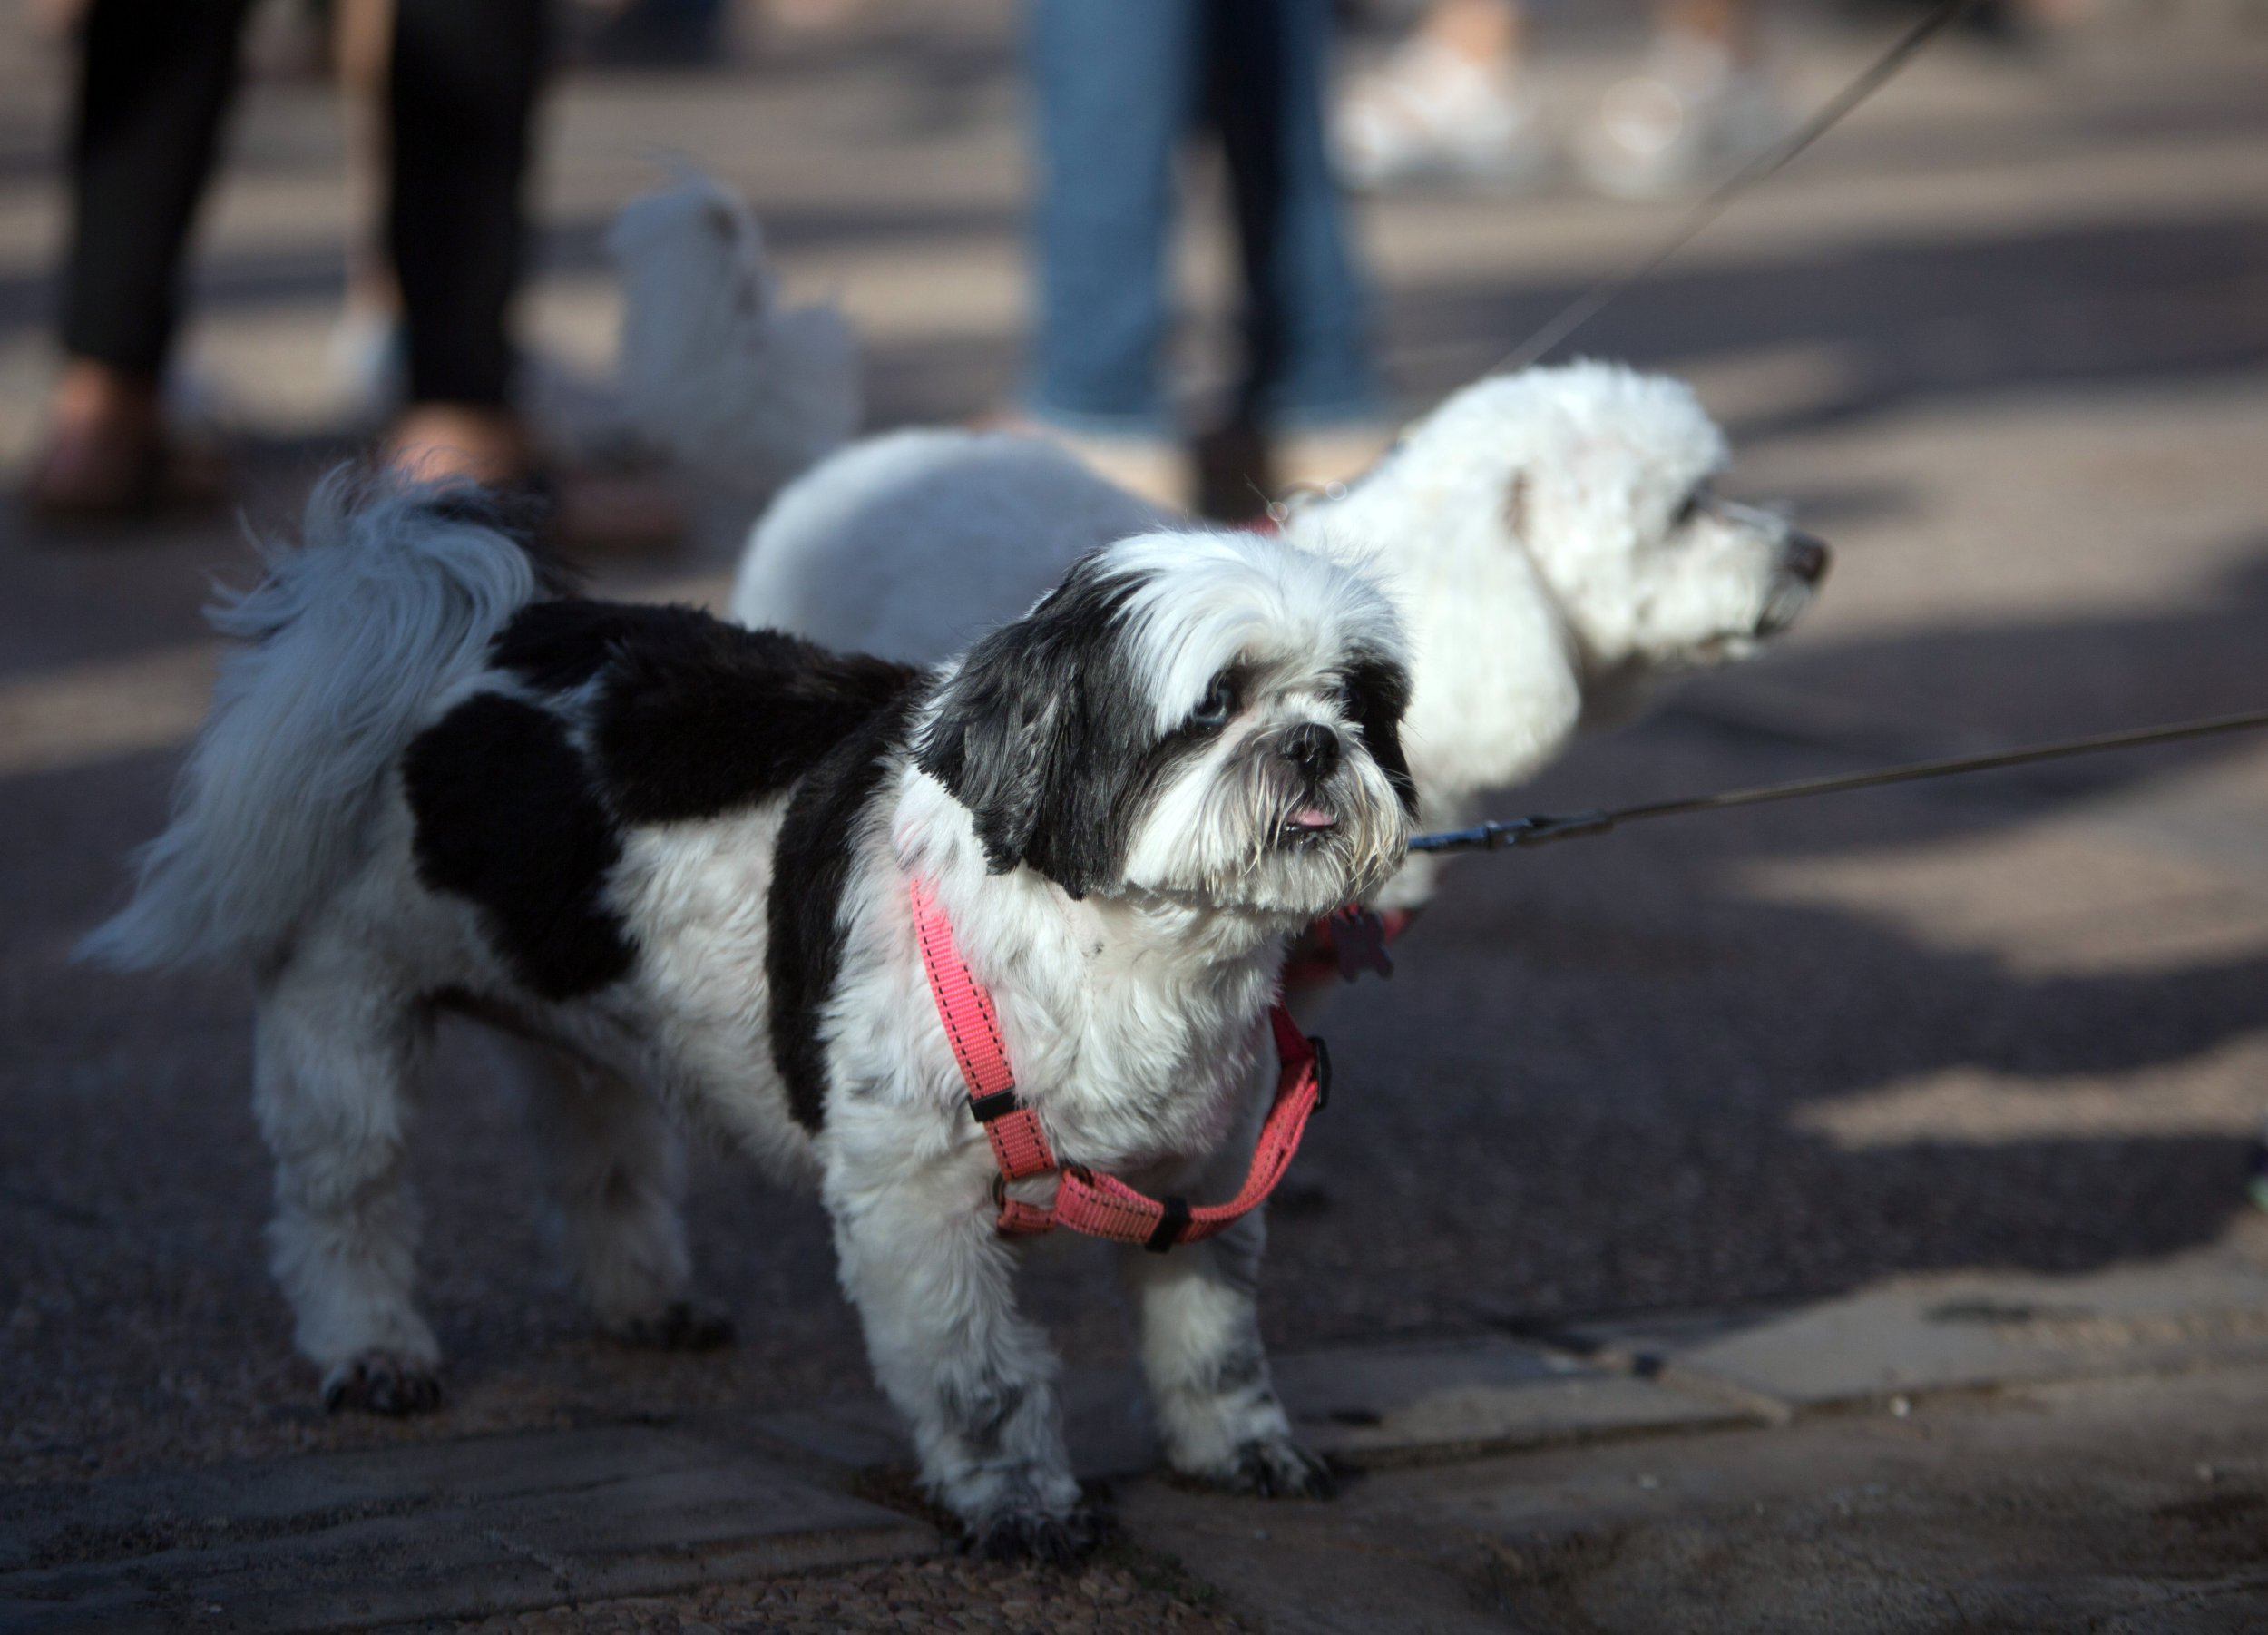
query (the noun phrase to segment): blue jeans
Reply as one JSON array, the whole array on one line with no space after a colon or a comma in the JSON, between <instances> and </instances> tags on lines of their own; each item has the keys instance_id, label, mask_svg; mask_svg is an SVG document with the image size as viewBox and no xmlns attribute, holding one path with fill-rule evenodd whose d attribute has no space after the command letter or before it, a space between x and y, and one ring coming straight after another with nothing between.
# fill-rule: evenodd
<instances>
[{"instance_id":1,"label":"blue jeans","mask_svg":"<svg viewBox=\"0 0 2268 1635\"><path fill-rule=\"evenodd\" d=\"M1159 368L1169 326L1166 279L1178 157L1194 127L1217 133L1227 167L1244 275L1245 379L1234 408L1240 422L1275 428L1374 418L1382 408L1369 359L1364 292L1348 250L1324 138L1331 0L1031 0L1030 46L1040 191L1033 229L1041 308L1024 403L1038 417L1103 434L1159 434L1174 426Z\"/></svg>"}]
</instances>

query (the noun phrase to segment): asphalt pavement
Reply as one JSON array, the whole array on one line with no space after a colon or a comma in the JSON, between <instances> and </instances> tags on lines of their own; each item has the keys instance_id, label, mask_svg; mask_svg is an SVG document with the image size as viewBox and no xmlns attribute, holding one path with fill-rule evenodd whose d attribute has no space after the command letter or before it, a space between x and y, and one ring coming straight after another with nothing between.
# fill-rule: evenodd
<instances>
[{"instance_id":1,"label":"asphalt pavement","mask_svg":"<svg viewBox=\"0 0 2268 1635\"><path fill-rule=\"evenodd\" d=\"M1326 1024L1341 1085L1273 1211L1264 1322L1281 1351L1503 1342L1611 1370L1620 1336L1775 1321L1946 1278L2096 1278L2258 1258L2243 1194L2247 1141L2268 1107L2268 740L2254 737L1653 826L1535 853L1466 860L1382 983L1346 989ZM1585 331L1578 349L1689 376L1735 440L1734 497L1787 501L1839 553L1821 603L1765 661L1692 681L1637 726L1589 739L1498 814L1605 805L2268 704L2268 38L2202 9L2019 54L1944 48ZM818 1210L719 1150L698 1158L690 1223L703 1286L739 1319L729 1353L658 1357L599 1340L548 1268L516 1112L470 1031L440 1039L413 1157L426 1219L424 1301L448 1356L446 1408L412 1422L323 1415L261 1262L268 1169L249 1115L249 999L233 975L117 976L73 964L71 946L121 898L123 858L156 830L211 666L198 612L210 578L250 572L237 519L63 536L7 515L0 539L0 1484L43 1493L464 1440L800 1412L864 1393L865 1366ZM611 345L612 295L599 240L611 210L681 150L748 192L794 293L839 298L867 337L875 425L978 415L1012 389L1021 316L1019 113L1005 5L877 20L744 70L575 79L553 110L540 276L525 313L562 436L585 431ZM249 97L201 248L190 356L203 402L238 434L252 525L284 526L311 475L355 446L324 358L347 217L329 104L315 87L266 83ZM1377 1474L1349 1503L1397 1518L1396 1561L1457 1541L1446 1598L1407 1627L1767 1628L1692 1566L1709 1548L1745 1549L1725 1498L1623 1515L1543 1571L1529 1534L1482 1566L1480 1489L1572 1482L1590 1444L1546 1454L1432 1436L1421 1466L1458 1488L1431 1509ZM1592 278L1627 264L1676 214L1553 186L1525 199L1428 191L1364 205L1387 365L1413 408L1485 367ZM2147 1496L2212 1536L2165 1571L2222 1586L2196 1606L2252 1608L2268 1393L2232 1329L2139 1371L2206 1370L2136 1410L2176 1470L2252 1473ZM12 34L0 54L0 471L19 474L34 439L56 235L59 59ZM1191 1528L1220 1505L1137 1483L1127 1505L1135 1539L1087 1601L1319 1629L1258 1591ZM1820 1398L1745 1375L1711 1388L1753 1418L1662 1444L1752 1471L1760 1503L1799 1503L1784 1448L1812 1447L1829 1473L1866 1461L1830 1434L1849 1405L1902 1395L1880 1379ZM2102 1399L1998 1414L1964 1396L1959 1422L1937 1487L1964 1503L2010 1469L2146 1456ZM610 593L718 598L752 499L689 483L699 527L679 553L600 568ZM1077 1252L1037 1268L1033 1299L1081 1370L1119 1366L1131 1337L1113 1283ZM1184 247L1193 389L1221 379L1226 250L1213 225ZM1815 98L1856 68L1875 34L1806 24L1792 37L1791 84ZM1552 93L1570 109L1614 72L1618 35L1569 27ZM1889 1598L1833 1627L1935 1628L1997 1606ZM958 1567L898 1587L937 1617L1007 1592ZM1934 1511L1897 1572L1941 1572L1960 1527ZM1944 1386L2012 1404L2051 1386L1988 1369ZM754 1590L714 1615L758 1629L794 1621ZM1716 1601L1722 1622L1647 1622L1680 1595ZM1792 1582L1827 1571L1825 1545L1784 1557ZM694 1603L660 1600L638 1617L697 1628ZM906 1565L858 1566L885 1598ZM2224 1291L2195 1310L2253 1311Z\"/></svg>"}]
</instances>

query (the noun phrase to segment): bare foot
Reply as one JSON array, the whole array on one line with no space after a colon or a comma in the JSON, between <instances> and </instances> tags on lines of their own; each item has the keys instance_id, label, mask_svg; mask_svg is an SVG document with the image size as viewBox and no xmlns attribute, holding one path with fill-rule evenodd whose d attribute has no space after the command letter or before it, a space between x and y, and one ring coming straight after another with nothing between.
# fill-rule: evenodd
<instances>
[{"instance_id":1,"label":"bare foot","mask_svg":"<svg viewBox=\"0 0 2268 1635\"><path fill-rule=\"evenodd\" d=\"M385 463L399 475L421 482L465 481L500 488L531 484L538 475L533 450L523 423L504 409L468 405L421 403L406 408L386 443ZM547 515L546 536L552 546L573 557L652 554L673 547L687 528L682 506L650 481L632 476L572 470L551 472L542 486Z\"/></svg>"},{"instance_id":2,"label":"bare foot","mask_svg":"<svg viewBox=\"0 0 2268 1635\"><path fill-rule=\"evenodd\" d=\"M429 402L411 405L397 421L385 445L386 464L403 475L421 483L459 480L494 486L512 485L529 477L532 462L528 440L518 418L502 407Z\"/></svg>"}]
</instances>

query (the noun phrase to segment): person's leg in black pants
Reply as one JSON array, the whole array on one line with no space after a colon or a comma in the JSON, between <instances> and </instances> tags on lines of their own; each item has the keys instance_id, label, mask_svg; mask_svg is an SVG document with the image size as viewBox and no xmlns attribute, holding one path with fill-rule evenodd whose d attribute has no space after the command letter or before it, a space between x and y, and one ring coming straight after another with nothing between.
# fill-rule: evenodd
<instances>
[{"instance_id":1,"label":"person's leg in black pants","mask_svg":"<svg viewBox=\"0 0 2268 1635\"><path fill-rule=\"evenodd\" d=\"M183 250L211 169L235 83L239 40L250 0L94 0L84 20L77 113L69 152L73 206L61 301L61 339L67 359L55 393L49 444L34 481L34 499L60 512L121 508L144 498L160 475L158 390L176 327Z\"/></svg>"},{"instance_id":2,"label":"person's leg in black pants","mask_svg":"<svg viewBox=\"0 0 2268 1635\"><path fill-rule=\"evenodd\" d=\"M525 240L523 187L530 155L533 117L546 48L547 0L398 0L388 93L392 169L386 238L401 287L406 320L410 396L416 402L500 406L506 400L513 360L506 333L507 308L520 273Z\"/></svg>"},{"instance_id":3,"label":"person's leg in black pants","mask_svg":"<svg viewBox=\"0 0 2268 1635\"><path fill-rule=\"evenodd\" d=\"M178 288L183 247L210 174L234 85L240 34L250 0L95 0L86 18L77 122L71 149L74 210L64 296L63 341L68 354L153 380L163 369L179 308Z\"/></svg>"},{"instance_id":4,"label":"person's leg in black pants","mask_svg":"<svg viewBox=\"0 0 2268 1635\"><path fill-rule=\"evenodd\" d=\"M214 158L235 78L238 40L250 0L95 0L87 22L73 169L76 210L64 307L65 365L34 497L55 511L122 510L146 497L161 449L157 389L174 328L183 247ZM523 191L546 42L547 0L396 0L386 93L391 169L386 234L404 299L411 402L388 444L391 459L418 475L508 482L525 475L526 440L507 406L513 364L505 323L525 240Z\"/></svg>"},{"instance_id":5,"label":"person's leg in black pants","mask_svg":"<svg viewBox=\"0 0 2268 1635\"><path fill-rule=\"evenodd\" d=\"M547 54L547 0L398 0L387 96L391 177L386 232L403 299L411 403L391 442L396 463L425 475L509 480L523 475L529 459L523 436L507 406L513 363L507 328L508 308L521 272L526 235L524 198L534 112Z\"/></svg>"},{"instance_id":6,"label":"person's leg in black pants","mask_svg":"<svg viewBox=\"0 0 2268 1635\"><path fill-rule=\"evenodd\" d=\"M1211 514L1245 516L1261 494L1279 494L1286 484L1343 478L1376 453L1382 406L1371 368L1364 288L1351 250L1325 146L1325 102L1332 10L1329 0L1210 0L1204 12L1205 122L1220 139L1243 272L1243 375L1226 422L1198 442L1200 506Z\"/></svg>"},{"instance_id":7,"label":"person's leg in black pants","mask_svg":"<svg viewBox=\"0 0 2268 1635\"><path fill-rule=\"evenodd\" d=\"M1382 408L1370 359L1365 293L1350 250L1337 188L1330 171L1325 140L1327 55L1333 22L1330 0L1216 0L1207 8L1206 113L1221 141L1244 275L1244 377L1235 411L1237 420L1267 433L1370 419Z\"/></svg>"}]
</instances>

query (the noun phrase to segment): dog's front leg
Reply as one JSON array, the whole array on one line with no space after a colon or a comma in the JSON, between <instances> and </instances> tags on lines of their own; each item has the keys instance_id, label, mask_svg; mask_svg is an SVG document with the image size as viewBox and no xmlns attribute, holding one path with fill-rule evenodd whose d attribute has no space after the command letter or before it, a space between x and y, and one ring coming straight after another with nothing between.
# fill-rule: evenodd
<instances>
[{"instance_id":1,"label":"dog's front leg","mask_svg":"<svg viewBox=\"0 0 2268 1635\"><path fill-rule=\"evenodd\" d=\"M1258 1326L1255 1293L1266 1229L1257 1210L1211 1239L1175 1247L1162 1255L1138 1248L1124 1251L1124 1268L1139 1299L1145 1374L1170 1465L1183 1473L1229 1489L1268 1496L1327 1497L1333 1485L1327 1465L1295 1440L1287 1415L1274 1389Z\"/></svg>"},{"instance_id":2,"label":"dog's front leg","mask_svg":"<svg viewBox=\"0 0 2268 1635\"><path fill-rule=\"evenodd\" d=\"M877 1155L870 1170L847 1159L830 1162L826 1188L846 1291L858 1309L876 1376L914 1431L925 1483L966 1526L970 1549L999 1559L1028 1554L1065 1562L1094 1542L1094 1521L1080 1509L1054 1387L1058 1364L1041 1330L1017 1313L1012 1290L1016 1252L995 1233L980 1189L962 1176L916 1170Z\"/></svg>"}]
</instances>

